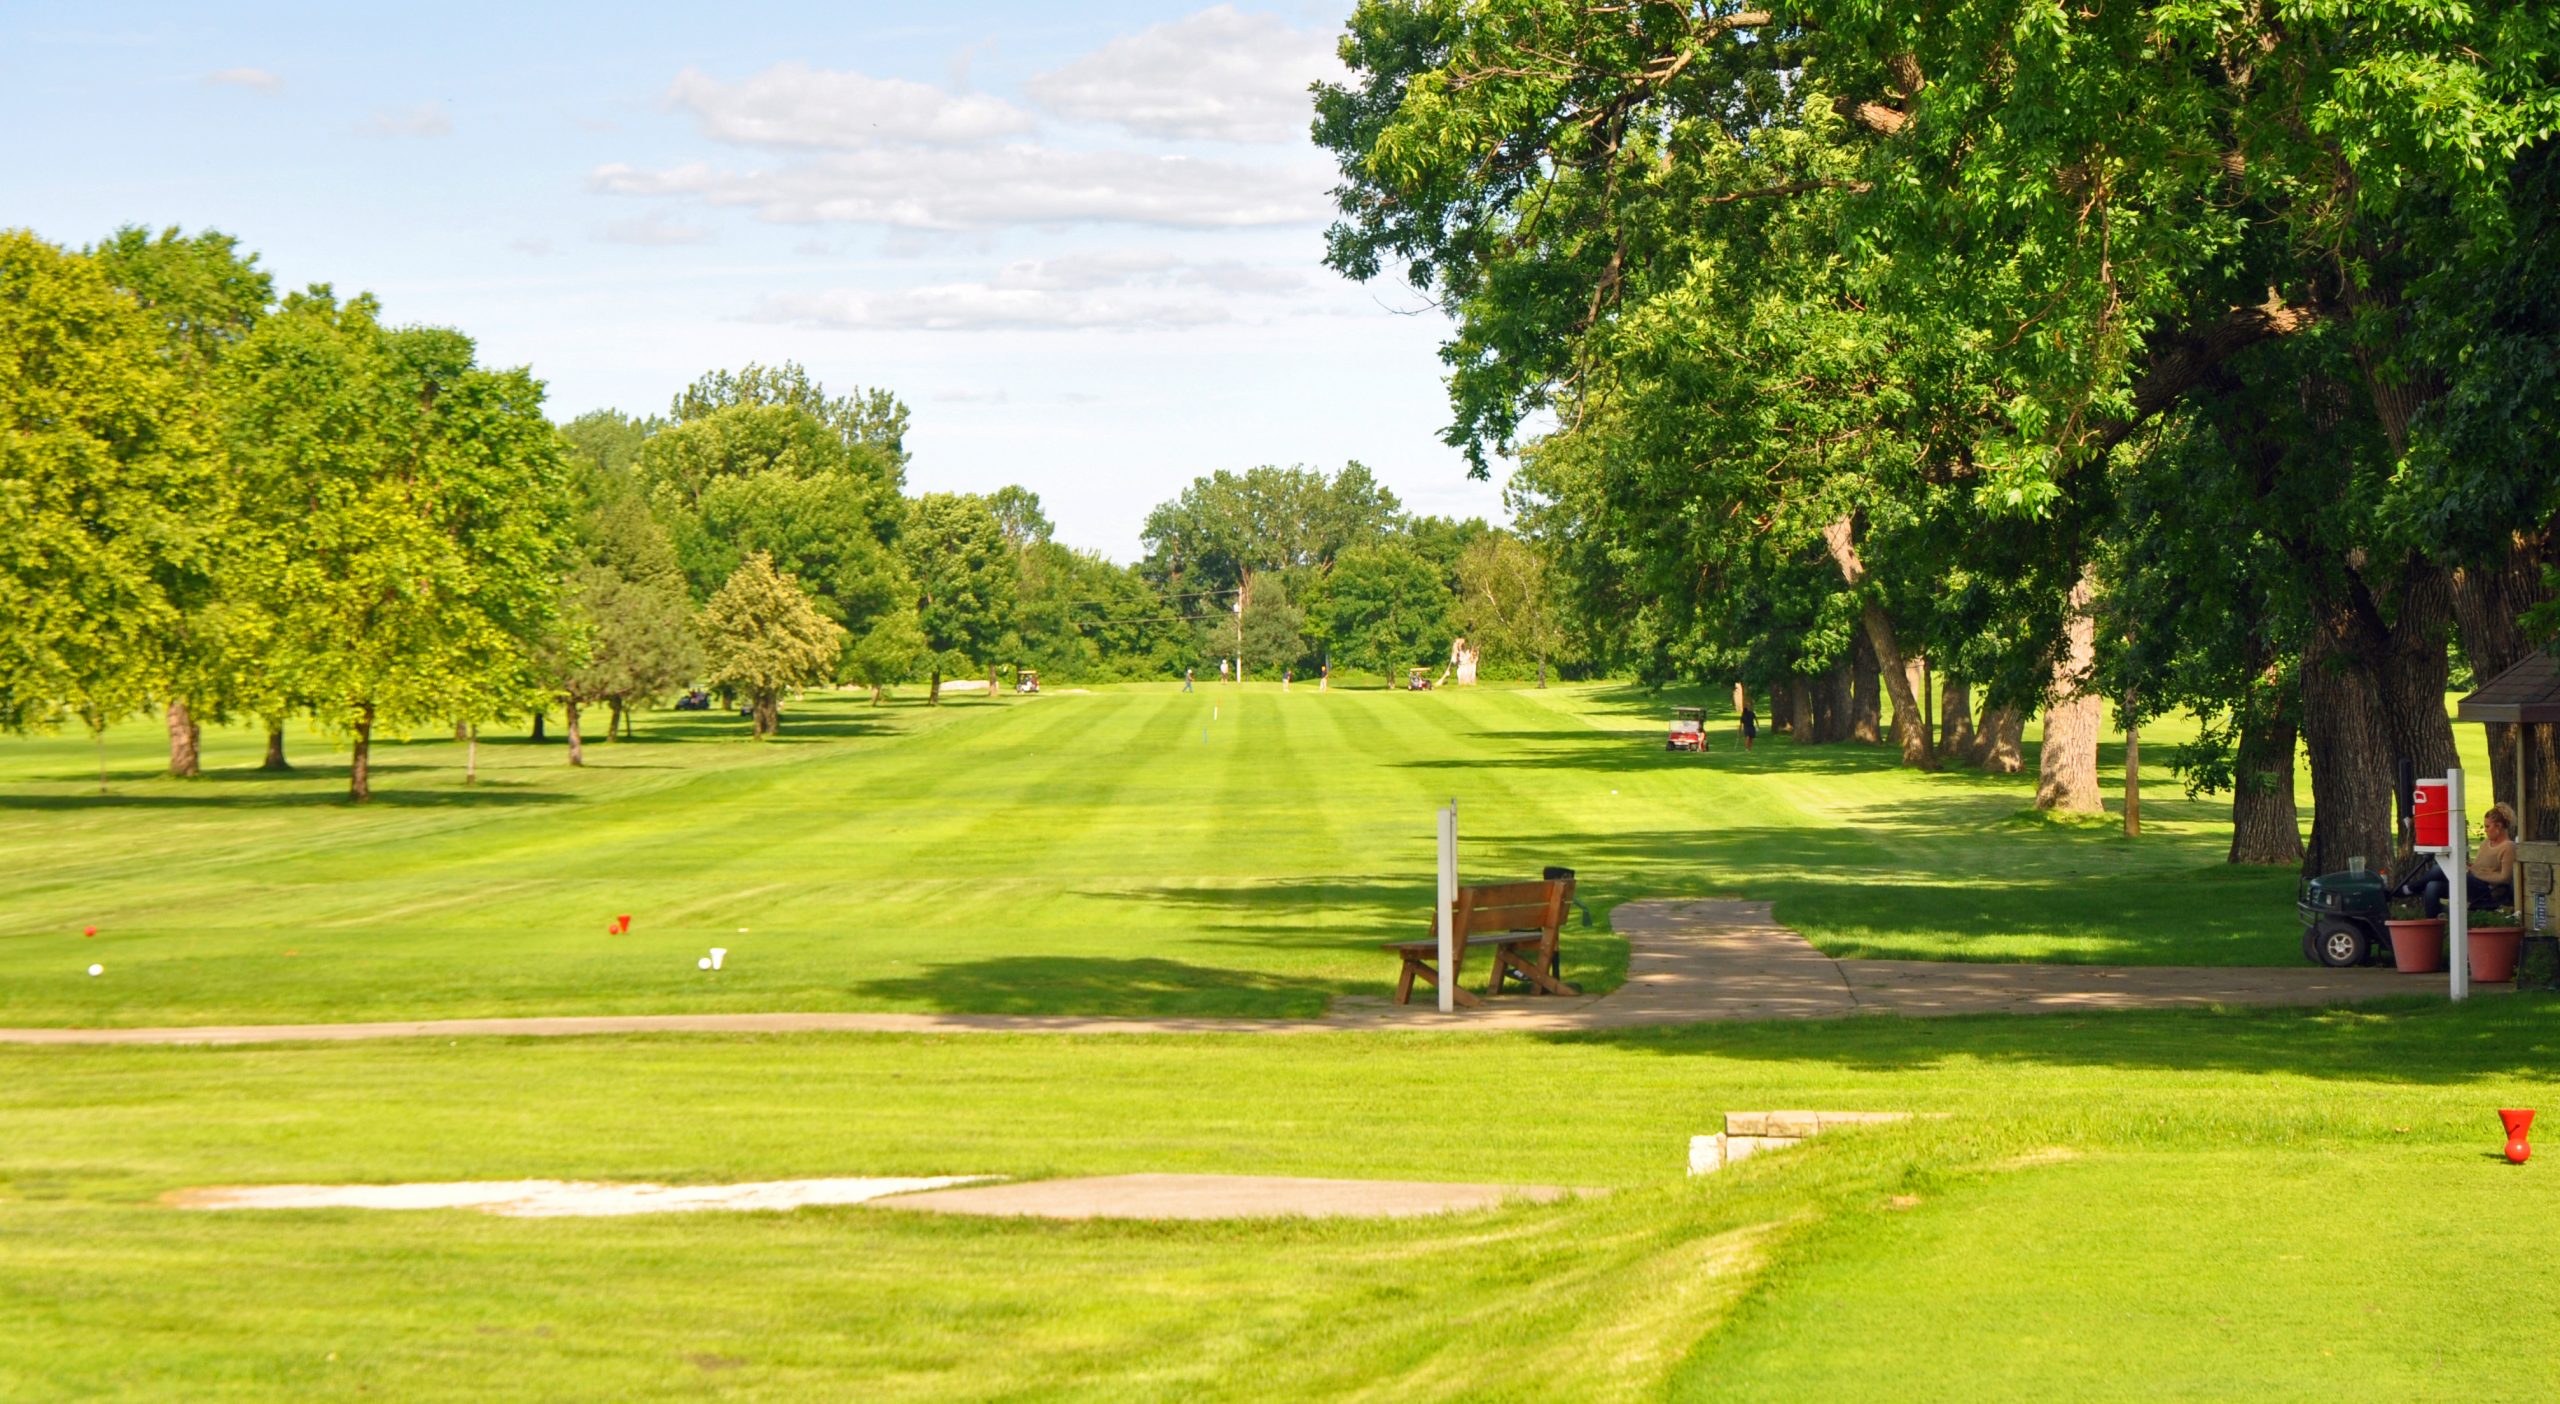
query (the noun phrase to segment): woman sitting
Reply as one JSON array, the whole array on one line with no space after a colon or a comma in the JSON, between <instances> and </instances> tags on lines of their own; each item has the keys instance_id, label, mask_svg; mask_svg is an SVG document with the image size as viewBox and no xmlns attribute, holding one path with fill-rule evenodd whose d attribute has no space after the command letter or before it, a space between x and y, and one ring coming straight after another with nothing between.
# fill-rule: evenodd
<instances>
[{"instance_id":1,"label":"woman sitting","mask_svg":"<svg viewBox=\"0 0 2560 1404\"><path fill-rule=\"evenodd\" d=\"M2512 904L2515 869L2513 810L2504 803L2493 804L2483 817L2484 842L2471 861L2466 876L2466 897L2470 910L2501 908ZM2440 868L2432 857L2420 865L2402 885L2401 894L2423 899L2428 917L2440 915L2450 888Z\"/></svg>"}]
</instances>

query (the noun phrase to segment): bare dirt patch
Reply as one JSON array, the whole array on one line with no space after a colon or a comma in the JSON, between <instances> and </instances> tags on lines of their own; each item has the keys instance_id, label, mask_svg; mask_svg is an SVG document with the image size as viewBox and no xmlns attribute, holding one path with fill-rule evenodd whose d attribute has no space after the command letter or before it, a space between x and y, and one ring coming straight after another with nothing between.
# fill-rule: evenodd
<instances>
[{"instance_id":1,"label":"bare dirt patch","mask_svg":"<svg viewBox=\"0 0 2560 1404\"><path fill-rule=\"evenodd\" d=\"M986 1182L987 1176L801 1179L721 1185L672 1186L656 1184L543 1180L385 1184L234 1186L186 1189L162 1197L172 1207L202 1210L353 1208L383 1210L475 1209L508 1217L613 1216L710 1210L785 1211L808 1206L859 1204L884 1195L943 1189Z\"/></svg>"}]
</instances>

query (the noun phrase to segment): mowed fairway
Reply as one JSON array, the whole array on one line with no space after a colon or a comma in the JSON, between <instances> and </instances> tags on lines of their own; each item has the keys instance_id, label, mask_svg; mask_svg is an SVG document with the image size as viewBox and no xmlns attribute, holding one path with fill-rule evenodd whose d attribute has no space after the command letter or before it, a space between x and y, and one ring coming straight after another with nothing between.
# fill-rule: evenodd
<instances>
[{"instance_id":1,"label":"mowed fairway","mask_svg":"<svg viewBox=\"0 0 2560 1404\"><path fill-rule=\"evenodd\" d=\"M1605 989L1621 978L1625 949L1606 932L1607 909L1632 896L1725 895L1775 899L1779 915L1836 954L2193 964L2296 962L2290 874L2224 868L2226 805L2186 801L2156 772L2141 841L2025 815L2026 779L1908 773L1879 748L1763 746L1744 756L1725 726L1708 758L1667 755L1658 740L1665 699L1636 690L1583 687L1432 693L1256 688L1119 688L935 708L826 696L791 709L782 741L753 744L733 716L653 715L636 743L590 743L585 770L567 768L558 743L483 742L480 783L466 787L450 739L385 747L372 806L342 803L343 761L315 738L298 738L294 776L255 771L258 738L242 730L208 737L210 774L190 783L158 777L161 737L139 724L109 737L110 793L99 796L85 737L0 743L0 1023L89 1025L374 1019L511 1014L843 1009L1120 1015L1313 1016L1336 994L1386 990L1393 963L1375 944L1426 929L1432 809L1459 800L1467 880L1534 876L1548 862L1574 866L1600 925L1568 935L1568 978ZM712 945L732 951L717 977L695 969Z\"/></svg>"}]
</instances>

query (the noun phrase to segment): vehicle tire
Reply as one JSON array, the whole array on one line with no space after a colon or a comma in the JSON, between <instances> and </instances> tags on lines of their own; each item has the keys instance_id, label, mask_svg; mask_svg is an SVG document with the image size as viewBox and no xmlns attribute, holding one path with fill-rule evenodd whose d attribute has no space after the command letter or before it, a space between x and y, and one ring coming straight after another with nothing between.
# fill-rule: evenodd
<instances>
[{"instance_id":1,"label":"vehicle tire","mask_svg":"<svg viewBox=\"0 0 2560 1404\"><path fill-rule=\"evenodd\" d=\"M2321 963L2319 936L2316 927L2306 926L2303 931L2300 943L2302 954L2306 961L2315 964Z\"/></svg>"},{"instance_id":2,"label":"vehicle tire","mask_svg":"<svg viewBox=\"0 0 2560 1404\"><path fill-rule=\"evenodd\" d=\"M2315 957L2320 964L2332 968L2353 968L2367 963L2372 951L2372 941L2365 929L2351 922L2332 918L2323 920L2314 931Z\"/></svg>"}]
</instances>

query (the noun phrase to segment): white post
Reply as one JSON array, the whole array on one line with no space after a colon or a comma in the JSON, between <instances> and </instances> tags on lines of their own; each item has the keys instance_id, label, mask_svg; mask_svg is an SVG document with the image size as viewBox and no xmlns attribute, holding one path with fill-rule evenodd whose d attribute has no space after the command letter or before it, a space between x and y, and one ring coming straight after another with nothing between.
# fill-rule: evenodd
<instances>
[{"instance_id":1,"label":"white post","mask_svg":"<svg viewBox=\"0 0 2560 1404\"><path fill-rule=\"evenodd\" d=\"M2449 866L2444 868L2450 902L2448 934L2449 996L2454 1001L2466 1000L2471 989L2468 962L2468 837L2466 804L2462 770L2455 766L2447 771L2448 849Z\"/></svg>"},{"instance_id":2,"label":"white post","mask_svg":"<svg viewBox=\"0 0 2560 1404\"><path fill-rule=\"evenodd\" d=\"M1457 819L1455 798L1437 815L1437 899L1434 922L1438 957L1436 987L1439 1012L1453 1013L1458 972L1453 969L1454 937L1451 918L1457 898Z\"/></svg>"}]
</instances>

